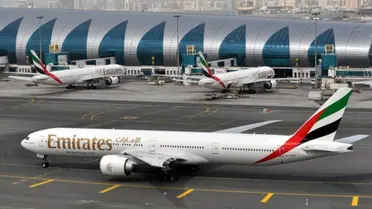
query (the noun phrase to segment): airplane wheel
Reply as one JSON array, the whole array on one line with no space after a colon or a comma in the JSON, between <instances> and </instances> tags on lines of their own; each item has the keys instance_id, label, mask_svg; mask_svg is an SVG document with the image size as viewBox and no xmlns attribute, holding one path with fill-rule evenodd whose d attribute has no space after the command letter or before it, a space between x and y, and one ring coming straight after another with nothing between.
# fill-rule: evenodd
<instances>
[{"instance_id":1,"label":"airplane wheel","mask_svg":"<svg viewBox=\"0 0 372 209\"><path fill-rule=\"evenodd\" d=\"M48 168L49 167L49 163L48 162L44 162L42 165L43 168Z\"/></svg>"},{"instance_id":2,"label":"airplane wheel","mask_svg":"<svg viewBox=\"0 0 372 209\"><path fill-rule=\"evenodd\" d=\"M173 182L179 180L179 176L174 174L171 174L167 176L167 181L169 181Z\"/></svg>"},{"instance_id":3,"label":"airplane wheel","mask_svg":"<svg viewBox=\"0 0 372 209\"><path fill-rule=\"evenodd\" d=\"M166 173L167 179L167 181L171 181L171 182L179 180L179 173L176 171L173 171L169 172L167 175Z\"/></svg>"},{"instance_id":4,"label":"airplane wheel","mask_svg":"<svg viewBox=\"0 0 372 209\"><path fill-rule=\"evenodd\" d=\"M189 169L189 171L194 172L196 172L200 170L200 167L198 166L191 166Z\"/></svg>"}]
</instances>

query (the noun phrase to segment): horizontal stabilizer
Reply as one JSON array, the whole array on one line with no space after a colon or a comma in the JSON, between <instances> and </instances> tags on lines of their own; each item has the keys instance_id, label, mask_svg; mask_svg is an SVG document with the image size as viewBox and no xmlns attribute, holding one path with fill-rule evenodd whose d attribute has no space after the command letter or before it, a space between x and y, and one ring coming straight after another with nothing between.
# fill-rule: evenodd
<instances>
[{"instance_id":1,"label":"horizontal stabilizer","mask_svg":"<svg viewBox=\"0 0 372 209\"><path fill-rule=\"evenodd\" d=\"M263 126L274 123L282 121L280 120L269 120L271 121L266 121L258 123L257 123L246 125L241 126L227 129L222 129L224 130L215 131L218 133L241 133L245 131L246 131Z\"/></svg>"},{"instance_id":2,"label":"horizontal stabilizer","mask_svg":"<svg viewBox=\"0 0 372 209\"><path fill-rule=\"evenodd\" d=\"M10 79L13 79L27 81L31 81L31 77L19 76L9 76Z\"/></svg>"},{"instance_id":3,"label":"horizontal stabilizer","mask_svg":"<svg viewBox=\"0 0 372 209\"><path fill-rule=\"evenodd\" d=\"M370 136L368 135L353 135L355 136L351 136L335 140L337 142L343 143L347 143L352 144L356 142L366 138Z\"/></svg>"},{"instance_id":4,"label":"horizontal stabilizer","mask_svg":"<svg viewBox=\"0 0 372 209\"><path fill-rule=\"evenodd\" d=\"M352 152L353 150L353 145L348 143L343 143L331 141L321 141L313 140L315 141L311 141L307 144L302 147L303 151L322 152L343 153Z\"/></svg>"}]
</instances>

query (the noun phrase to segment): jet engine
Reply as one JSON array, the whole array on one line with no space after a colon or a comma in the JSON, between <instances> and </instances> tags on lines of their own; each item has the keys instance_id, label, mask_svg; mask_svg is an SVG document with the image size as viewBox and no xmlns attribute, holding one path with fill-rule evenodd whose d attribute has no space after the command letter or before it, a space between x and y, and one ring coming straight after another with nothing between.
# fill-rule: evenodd
<instances>
[{"instance_id":1,"label":"jet engine","mask_svg":"<svg viewBox=\"0 0 372 209\"><path fill-rule=\"evenodd\" d=\"M111 76L107 78L105 78L105 84L108 85L114 85L119 83L120 81L118 77L116 76Z\"/></svg>"},{"instance_id":2,"label":"jet engine","mask_svg":"<svg viewBox=\"0 0 372 209\"><path fill-rule=\"evenodd\" d=\"M101 158L100 163L100 168L101 172L105 175L112 176L127 176L131 174L134 170L136 164L132 161L125 157L120 155L106 155Z\"/></svg>"},{"instance_id":3,"label":"jet engine","mask_svg":"<svg viewBox=\"0 0 372 209\"><path fill-rule=\"evenodd\" d=\"M273 89L277 87L277 81L273 80L271 80L269 81L264 83L264 88L267 89Z\"/></svg>"}]
</instances>

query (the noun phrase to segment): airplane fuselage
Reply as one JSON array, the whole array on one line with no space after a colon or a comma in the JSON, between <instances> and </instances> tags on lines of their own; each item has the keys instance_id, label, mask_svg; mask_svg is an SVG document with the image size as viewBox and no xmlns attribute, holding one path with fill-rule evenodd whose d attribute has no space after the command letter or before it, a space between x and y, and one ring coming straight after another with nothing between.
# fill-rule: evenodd
<instances>
[{"instance_id":1,"label":"airplane fuselage","mask_svg":"<svg viewBox=\"0 0 372 209\"><path fill-rule=\"evenodd\" d=\"M231 88L242 88L244 84L245 83L249 81L254 81L259 79L268 78L272 78L276 75L273 69L269 67L256 67L258 68L253 68L242 70L226 73L215 75L213 77L209 78L204 78L199 81L199 85L200 85L207 88L215 90L223 90Z\"/></svg>"},{"instance_id":2,"label":"airplane fuselage","mask_svg":"<svg viewBox=\"0 0 372 209\"><path fill-rule=\"evenodd\" d=\"M277 135L240 134L197 132L161 131L125 130L117 130L66 128L53 128L35 132L29 135L29 138L22 141L22 146L35 153L46 155L86 157L102 157L106 155L120 154L124 151L133 149L151 152L157 152L170 154L174 153L176 154L183 153L188 159L184 164L201 164L205 163L218 164L266 165L272 165L300 161L330 155L333 153L307 152L301 148L307 144L300 145L285 153L281 153L280 148L291 136ZM273 153L277 153L275 157L263 162L256 163ZM292 146L289 143L285 146Z\"/></svg>"},{"instance_id":3,"label":"airplane fuselage","mask_svg":"<svg viewBox=\"0 0 372 209\"><path fill-rule=\"evenodd\" d=\"M77 68L65 70L57 71L50 72L51 75L42 75L42 74L34 76L31 79L32 82L38 83L55 86L67 85L80 84L86 84L88 80L94 80L98 78L103 78L113 76L120 76L124 74L126 70L122 66L114 64L110 64L112 65L98 66L83 68Z\"/></svg>"}]
</instances>

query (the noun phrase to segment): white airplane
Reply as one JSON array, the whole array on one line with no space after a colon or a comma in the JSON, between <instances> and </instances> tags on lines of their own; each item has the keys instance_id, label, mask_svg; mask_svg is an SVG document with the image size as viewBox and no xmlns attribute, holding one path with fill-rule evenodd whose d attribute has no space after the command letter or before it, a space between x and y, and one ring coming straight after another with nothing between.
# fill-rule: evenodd
<instances>
[{"instance_id":1,"label":"white airplane","mask_svg":"<svg viewBox=\"0 0 372 209\"><path fill-rule=\"evenodd\" d=\"M372 89L372 80L367 79L363 80L365 79L362 79L358 81L353 81L349 82L353 88L355 84L360 84L369 86L370 89Z\"/></svg>"},{"instance_id":2,"label":"white airplane","mask_svg":"<svg viewBox=\"0 0 372 209\"><path fill-rule=\"evenodd\" d=\"M193 83L197 83L197 84L207 88L220 91L225 92L233 88L246 88L253 89L255 85L261 84L264 89L269 90L275 89L277 86L277 81L281 81L286 80L288 81L293 80L298 80L298 78L274 78L276 72L271 68L266 66L250 68L239 70L233 72L223 73L216 75L214 75L209 67L207 62L202 53L199 51L200 62L202 69L203 77L197 76L186 76L186 78L195 79L199 81L187 80L187 82ZM180 78L183 76L175 76L171 75L167 77L176 77ZM177 81L181 81L183 80L178 80L174 79Z\"/></svg>"},{"instance_id":3,"label":"white airplane","mask_svg":"<svg viewBox=\"0 0 372 209\"><path fill-rule=\"evenodd\" d=\"M191 166L196 169L205 164L217 165L234 164L260 166L276 165L307 160L344 153L353 152L353 143L369 136L367 135L357 135L337 140L334 139L352 91L350 88L341 88L330 98L292 135L245 134L241 132L279 121L277 120L264 122L212 132L151 131L147 130L90 129L80 128L53 128L37 131L30 134L20 143L26 149L37 154L37 157L43 159L43 167L48 167L47 156L102 157L100 161L100 170L104 175L113 176L128 176L142 166L148 166L160 169L164 179L171 181L178 180L181 166Z\"/></svg>"},{"instance_id":4,"label":"white airplane","mask_svg":"<svg viewBox=\"0 0 372 209\"><path fill-rule=\"evenodd\" d=\"M114 85L120 82L119 76L123 76L125 72L125 68L121 66L116 64L112 64L103 66L98 66L83 68L78 68L66 70L57 71L53 72L48 71L37 55L34 50L31 50L32 57L33 63L38 74L32 77L14 76L9 76L9 78L20 80L30 81L37 84L39 83L43 84L56 86L67 85L66 89L67 88L73 88L75 84L86 84L88 89L96 89L95 83L102 81L107 85Z\"/></svg>"}]
</instances>

